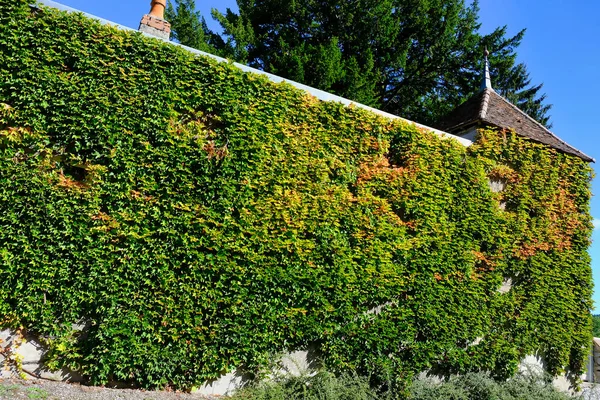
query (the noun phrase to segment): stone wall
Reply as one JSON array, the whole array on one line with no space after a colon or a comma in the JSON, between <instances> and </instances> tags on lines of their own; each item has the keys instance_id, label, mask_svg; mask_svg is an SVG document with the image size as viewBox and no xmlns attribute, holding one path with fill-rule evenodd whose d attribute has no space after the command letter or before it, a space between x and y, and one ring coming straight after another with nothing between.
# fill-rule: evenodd
<instances>
[{"instance_id":1,"label":"stone wall","mask_svg":"<svg viewBox=\"0 0 600 400\"><path fill-rule=\"evenodd\" d=\"M18 376L28 376L59 381L79 381L80 377L70 371L65 370L54 372L50 371L43 367L44 357L48 349L34 337L27 335L23 335L20 331L6 330L0 331L0 378L4 378Z\"/></svg>"},{"instance_id":2,"label":"stone wall","mask_svg":"<svg viewBox=\"0 0 600 400\"><path fill-rule=\"evenodd\" d=\"M34 337L23 334L19 331L9 330L0 330L0 378L27 377L39 378L56 381L75 382L82 382L82 376L68 370L63 370L54 372L47 370L44 366L44 357L47 352L47 347ZM317 369L314 348L307 351L297 351L283 356L280 363L273 369L272 374L286 374L299 375L304 372ZM199 388L196 392L205 395L226 395L231 394L247 382L247 377L242 373L235 371L222 376L217 380L208 383ZM118 382L114 382L111 386L120 386Z\"/></svg>"},{"instance_id":3,"label":"stone wall","mask_svg":"<svg viewBox=\"0 0 600 400\"><path fill-rule=\"evenodd\" d=\"M591 351L590 362L588 368L589 370L587 376L587 381L593 383L600 383L600 338L594 338L593 340L592 353Z\"/></svg>"},{"instance_id":4,"label":"stone wall","mask_svg":"<svg viewBox=\"0 0 600 400\"><path fill-rule=\"evenodd\" d=\"M47 348L32 336L24 335L19 331L9 330L0 330L0 378L5 378L19 376L40 378L57 381L80 382L83 378L72 371L64 370L53 372L47 370L43 365ZM284 355L278 365L273 370L271 375L284 374L299 375L318 368L317 360L318 358L316 349L308 349L308 351L298 351ZM224 375L217 380L208 383L199 388L196 392L206 395L226 395L231 394L247 382L247 377L238 371L235 371ZM592 354L590 355L589 372L581 379L587 383L600 383L600 338L594 338ZM521 371L527 370L533 372L544 371L543 361L539 357L529 356L522 361L520 368ZM558 376L553 382L556 388L566 392L570 392L570 382L563 376Z\"/></svg>"}]
</instances>

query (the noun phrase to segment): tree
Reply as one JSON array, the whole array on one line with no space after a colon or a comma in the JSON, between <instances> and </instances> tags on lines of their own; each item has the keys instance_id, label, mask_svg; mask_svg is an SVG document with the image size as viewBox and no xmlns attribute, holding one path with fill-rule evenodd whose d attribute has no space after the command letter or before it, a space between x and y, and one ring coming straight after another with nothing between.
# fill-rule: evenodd
<instances>
[{"instance_id":1,"label":"tree","mask_svg":"<svg viewBox=\"0 0 600 400\"><path fill-rule=\"evenodd\" d=\"M211 52L215 52L215 48L211 43L214 39L215 34L210 31L207 26L205 20L196 9L194 0L169 0L165 12L165 18L171 23L172 35L175 40L182 44L202 51Z\"/></svg>"},{"instance_id":2,"label":"tree","mask_svg":"<svg viewBox=\"0 0 600 400\"><path fill-rule=\"evenodd\" d=\"M600 315L592 315L593 329L593 336L596 337L600 337Z\"/></svg>"},{"instance_id":3,"label":"tree","mask_svg":"<svg viewBox=\"0 0 600 400\"><path fill-rule=\"evenodd\" d=\"M263 70L423 123L432 124L477 91L482 77L484 48L491 50L490 62L496 90L541 123L548 124L550 105L545 104L545 95L540 93L542 85L532 85L525 64L517 64L515 49L520 45L524 30L513 37L506 37L506 26L484 36L479 34L478 1L468 6L461 0L237 0L239 12L228 9L223 13L213 10L213 17L220 22L223 32L217 40L211 32L212 44L221 55Z\"/></svg>"},{"instance_id":4,"label":"tree","mask_svg":"<svg viewBox=\"0 0 600 400\"><path fill-rule=\"evenodd\" d=\"M516 52L513 50L519 46L525 34L525 30L520 31L516 36L510 39L505 39L507 26L496 29L493 33L484 37L484 43L491 48L504 49L504 50L496 54L491 63L494 70L494 79L496 90L504 97L517 106L533 118L549 128L552 126L549 122L550 118L548 114L552 106L544 103L546 99L546 95L540 92L543 86L542 84L532 86L530 77L526 67L523 63L516 64Z\"/></svg>"}]
</instances>

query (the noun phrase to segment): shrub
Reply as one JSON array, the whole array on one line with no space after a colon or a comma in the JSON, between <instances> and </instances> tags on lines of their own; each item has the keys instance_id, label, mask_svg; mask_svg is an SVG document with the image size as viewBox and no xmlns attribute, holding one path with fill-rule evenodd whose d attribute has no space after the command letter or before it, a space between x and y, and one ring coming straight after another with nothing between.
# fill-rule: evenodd
<instances>
[{"instance_id":1,"label":"shrub","mask_svg":"<svg viewBox=\"0 0 600 400\"><path fill-rule=\"evenodd\" d=\"M241 390L232 396L232 400L354 400L376 400L378 396L375 391L371 390L368 379L354 375L345 374L339 377L325 371L320 371L313 375L306 374L299 376L280 376L271 381L265 381Z\"/></svg>"},{"instance_id":2,"label":"shrub","mask_svg":"<svg viewBox=\"0 0 600 400\"><path fill-rule=\"evenodd\" d=\"M575 399L571 395L559 391L554 388L548 376L527 373L518 375L506 381L500 382L495 381L487 373L470 373L460 376L453 376L448 380L440 383L427 378L419 379L414 382L410 388L408 399L413 400L564 400Z\"/></svg>"},{"instance_id":3,"label":"shrub","mask_svg":"<svg viewBox=\"0 0 600 400\"><path fill-rule=\"evenodd\" d=\"M506 381L496 381L487 373L468 373L464 375L450 377L446 380L441 381L425 377L419 377L409 386L406 393L390 392L377 393L369 388L367 378L347 374L340 377L322 371L313 376L308 375L280 377L275 380L248 387L235 394L231 400L388 400L392 399L405 400L574 400L579 398L556 390L551 383L551 379L548 375L527 373L520 374Z\"/></svg>"}]
</instances>

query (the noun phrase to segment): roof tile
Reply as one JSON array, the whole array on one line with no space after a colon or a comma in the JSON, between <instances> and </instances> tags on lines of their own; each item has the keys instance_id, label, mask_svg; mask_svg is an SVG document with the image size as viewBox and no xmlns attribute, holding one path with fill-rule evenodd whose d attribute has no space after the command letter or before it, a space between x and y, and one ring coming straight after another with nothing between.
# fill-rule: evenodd
<instances>
[{"instance_id":1,"label":"roof tile","mask_svg":"<svg viewBox=\"0 0 600 400\"><path fill-rule=\"evenodd\" d=\"M514 129L517 134L540 143L545 144L565 153L577 156L588 162L595 162L594 159L568 144L559 138L544 126L529 116L514 105L499 95L492 88L486 88L470 98L441 120L435 127L452 134L457 134L477 125L488 125L497 127Z\"/></svg>"}]
</instances>

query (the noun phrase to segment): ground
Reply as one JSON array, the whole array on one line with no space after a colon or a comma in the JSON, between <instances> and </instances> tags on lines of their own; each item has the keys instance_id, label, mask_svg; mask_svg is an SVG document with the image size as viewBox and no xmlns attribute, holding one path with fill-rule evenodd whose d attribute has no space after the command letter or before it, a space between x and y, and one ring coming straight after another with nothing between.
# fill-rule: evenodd
<instances>
[{"instance_id":1,"label":"ground","mask_svg":"<svg viewBox=\"0 0 600 400\"><path fill-rule=\"evenodd\" d=\"M162 391L147 391L131 389L119 389L92 387L75 384L36 379L0 379L0 400L74 400L193 400L214 400L218 397L210 397L197 394L192 394Z\"/></svg>"}]
</instances>

